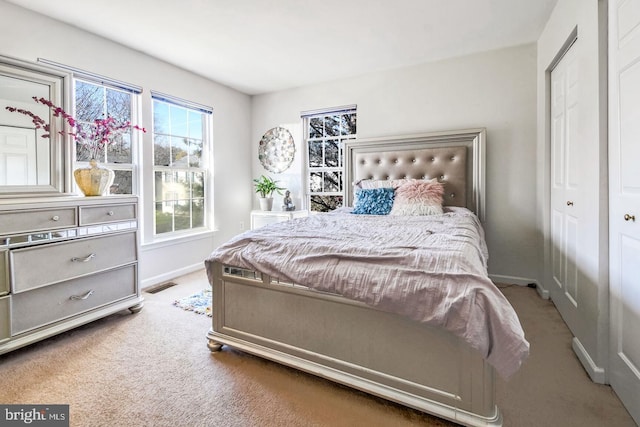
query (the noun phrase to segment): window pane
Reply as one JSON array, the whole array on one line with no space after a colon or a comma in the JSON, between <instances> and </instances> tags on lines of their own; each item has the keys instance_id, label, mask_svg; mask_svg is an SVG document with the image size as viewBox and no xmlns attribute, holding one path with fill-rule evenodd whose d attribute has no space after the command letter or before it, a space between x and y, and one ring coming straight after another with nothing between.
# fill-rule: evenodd
<instances>
[{"instance_id":1,"label":"window pane","mask_svg":"<svg viewBox=\"0 0 640 427\"><path fill-rule=\"evenodd\" d=\"M203 128L202 117L202 113L194 111L189 110L188 112L189 128L189 132L188 136L191 138L202 140L202 132Z\"/></svg>"},{"instance_id":2,"label":"window pane","mask_svg":"<svg viewBox=\"0 0 640 427\"><path fill-rule=\"evenodd\" d=\"M107 147L107 161L110 163L132 163L131 140L131 135L130 131L120 135L115 136L112 143Z\"/></svg>"},{"instance_id":3,"label":"window pane","mask_svg":"<svg viewBox=\"0 0 640 427\"><path fill-rule=\"evenodd\" d=\"M114 181L110 189L110 194L133 194L133 176L132 171L126 170L114 170L115 176Z\"/></svg>"},{"instance_id":4,"label":"window pane","mask_svg":"<svg viewBox=\"0 0 640 427\"><path fill-rule=\"evenodd\" d=\"M341 116L342 122L342 127L341 129L342 135L349 135L356 134L356 113L350 114L345 114Z\"/></svg>"},{"instance_id":5,"label":"window pane","mask_svg":"<svg viewBox=\"0 0 640 427\"><path fill-rule=\"evenodd\" d=\"M168 204L171 206L169 208L166 203L158 202L155 205L155 230L156 234L159 234L173 231L173 209L172 202Z\"/></svg>"},{"instance_id":6,"label":"window pane","mask_svg":"<svg viewBox=\"0 0 640 427\"><path fill-rule=\"evenodd\" d=\"M188 167L188 139L183 137L171 137L171 166L176 167Z\"/></svg>"},{"instance_id":7,"label":"window pane","mask_svg":"<svg viewBox=\"0 0 640 427\"><path fill-rule=\"evenodd\" d=\"M154 165L161 166L169 166L170 162L170 150L169 137L162 135L155 135L154 142Z\"/></svg>"},{"instance_id":8,"label":"window pane","mask_svg":"<svg viewBox=\"0 0 640 427\"><path fill-rule=\"evenodd\" d=\"M131 96L129 93L106 88L106 110L107 115L116 119L117 121L122 123L131 121Z\"/></svg>"},{"instance_id":9,"label":"window pane","mask_svg":"<svg viewBox=\"0 0 640 427\"><path fill-rule=\"evenodd\" d=\"M191 228L191 221L190 202L187 200L180 200L174 204L174 230L183 230Z\"/></svg>"},{"instance_id":10,"label":"window pane","mask_svg":"<svg viewBox=\"0 0 640 427\"><path fill-rule=\"evenodd\" d=\"M202 152L203 148L203 141L196 139L189 139L189 167L199 167L201 163Z\"/></svg>"},{"instance_id":11,"label":"window pane","mask_svg":"<svg viewBox=\"0 0 640 427\"><path fill-rule=\"evenodd\" d=\"M156 171L154 174L154 184L155 200L157 201L161 201L163 200L162 195L164 192L164 179L165 173L160 171Z\"/></svg>"},{"instance_id":12,"label":"window pane","mask_svg":"<svg viewBox=\"0 0 640 427\"><path fill-rule=\"evenodd\" d=\"M204 227L204 199L196 199L192 201L192 227Z\"/></svg>"},{"instance_id":13,"label":"window pane","mask_svg":"<svg viewBox=\"0 0 640 427\"><path fill-rule=\"evenodd\" d=\"M311 210L318 212L328 212L338 208L342 206L343 196L333 196L315 195L311 195Z\"/></svg>"},{"instance_id":14,"label":"window pane","mask_svg":"<svg viewBox=\"0 0 640 427\"><path fill-rule=\"evenodd\" d=\"M96 83L74 79L75 116L78 120L76 133L87 136L86 140L91 138L91 134L95 134L95 120L111 117L119 124L132 122L132 104L136 95ZM92 158L98 161L101 165L111 168L115 174L114 181L109 190L111 194L134 194L132 138L131 130L121 133L111 134L109 143L102 146L98 145L91 149L86 145L82 145L83 138L76 141L75 148L75 161L80 162L89 162Z\"/></svg>"},{"instance_id":15,"label":"window pane","mask_svg":"<svg viewBox=\"0 0 640 427\"><path fill-rule=\"evenodd\" d=\"M91 158L95 156L95 153L92 153L87 146L84 145L79 142L75 143L76 151L76 159L79 161L87 161L91 160ZM81 123L77 125L77 131L86 133L90 132L91 125L87 123ZM96 160L100 162L104 162L104 156L101 158L96 158Z\"/></svg>"},{"instance_id":16,"label":"window pane","mask_svg":"<svg viewBox=\"0 0 640 427\"><path fill-rule=\"evenodd\" d=\"M340 155L339 144L338 140L327 140L325 144L325 165L328 167L336 167L340 166Z\"/></svg>"},{"instance_id":17,"label":"window pane","mask_svg":"<svg viewBox=\"0 0 640 427\"><path fill-rule=\"evenodd\" d=\"M192 174L192 198L203 198L205 193L204 192L204 172L196 172Z\"/></svg>"},{"instance_id":18,"label":"window pane","mask_svg":"<svg viewBox=\"0 0 640 427\"><path fill-rule=\"evenodd\" d=\"M321 192L322 190L322 184L323 180L321 172L312 172L310 175L310 191L313 192Z\"/></svg>"},{"instance_id":19,"label":"window pane","mask_svg":"<svg viewBox=\"0 0 640 427\"><path fill-rule=\"evenodd\" d=\"M341 191L341 172L335 171L337 172L324 172L324 192L337 192Z\"/></svg>"},{"instance_id":20,"label":"window pane","mask_svg":"<svg viewBox=\"0 0 640 427\"><path fill-rule=\"evenodd\" d=\"M175 193L174 199L186 199L191 197L191 190L190 173L185 171L180 171L178 172L172 172L175 176L175 182L171 185L170 192Z\"/></svg>"},{"instance_id":21,"label":"window pane","mask_svg":"<svg viewBox=\"0 0 640 427\"><path fill-rule=\"evenodd\" d=\"M181 107L173 106L173 104L170 108L170 133L175 136L179 136L188 137L187 114L187 110Z\"/></svg>"},{"instance_id":22,"label":"window pane","mask_svg":"<svg viewBox=\"0 0 640 427\"><path fill-rule=\"evenodd\" d=\"M325 127L325 136L340 136L340 116L327 116L324 123Z\"/></svg>"},{"instance_id":23,"label":"window pane","mask_svg":"<svg viewBox=\"0 0 640 427\"><path fill-rule=\"evenodd\" d=\"M309 137L312 138L319 138L324 136L323 127L323 120L320 116L315 118L311 118L309 122L310 126L309 127Z\"/></svg>"},{"instance_id":24,"label":"window pane","mask_svg":"<svg viewBox=\"0 0 640 427\"><path fill-rule=\"evenodd\" d=\"M323 155L322 151L323 143L322 141L313 141L309 143L309 167L321 167L323 164Z\"/></svg>"},{"instance_id":25,"label":"window pane","mask_svg":"<svg viewBox=\"0 0 640 427\"><path fill-rule=\"evenodd\" d=\"M104 91L103 87L77 80L75 82L75 99L76 119L80 121L92 122L93 120L105 117L104 116Z\"/></svg>"},{"instance_id":26,"label":"window pane","mask_svg":"<svg viewBox=\"0 0 640 427\"><path fill-rule=\"evenodd\" d=\"M156 170L155 189L155 199L158 204L156 215L157 233L179 231L204 226L206 213L205 183L206 170L193 170L197 168L207 168L203 161L204 151L207 145L208 135L206 123L206 114L196 110L164 102L154 100L154 165L163 167L162 171ZM165 217L171 213L170 228Z\"/></svg>"},{"instance_id":27,"label":"window pane","mask_svg":"<svg viewBox=\"0 0 640 427\"><path fill-rule=\"evenodd\" d=\"M320 117L310 117L305 120L309 137L306 142L308 151L308 175L310 196L309 197L309 209L316 211L330 211L343 204L343 196L338 194L343 193L344 189L343 181L344 177L343 141L356 139L356 113L354 109L348 112L342 112L328 113Z\"/></svg>"},{"instance_id":28,"label":"window pane","mask_svg":"<svg viewBox=\"0 0 640 427\"><path fill-rule=\"evenodd\" d=\"M169 132L168 126L169 122L169 105L165 103L157 101L154 101L153 106L153 129L154 133L168 134Z\"/></svg>"}]
</instances>

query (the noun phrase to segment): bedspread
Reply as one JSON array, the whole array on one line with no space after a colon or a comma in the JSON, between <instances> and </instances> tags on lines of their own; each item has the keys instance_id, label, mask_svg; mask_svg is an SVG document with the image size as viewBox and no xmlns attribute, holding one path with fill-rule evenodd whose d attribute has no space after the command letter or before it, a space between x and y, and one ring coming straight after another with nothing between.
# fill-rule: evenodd
<instances>
[{"instance_id":1,"label":"bedspread","mask_svg":"<svg viewBox=\"0 0 640 427\"><path fill-rule=\"evenodd\" d=\"M461 338L481 353L503 378L507 378L517 371L529 352L529 346L515 311L500 291L487 276L487 251L482 228L476 216L465 208L448 208L443 215L418 216L354 215L345 208L337 212L312 216L274 224L241 234L214 250L205 261L208 275L210 263L216 261L229 265L258 271L277 278L363 302L378 309L406 316L416 321L443 328Z\"/></svg>"}]
</instances>

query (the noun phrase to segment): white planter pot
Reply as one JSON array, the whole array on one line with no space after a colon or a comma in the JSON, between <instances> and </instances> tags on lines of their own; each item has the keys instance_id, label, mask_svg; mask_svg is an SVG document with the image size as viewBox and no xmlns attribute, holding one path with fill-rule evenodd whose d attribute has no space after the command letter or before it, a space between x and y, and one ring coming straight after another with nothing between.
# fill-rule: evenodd
<instances>
[{"instance_id":1,"label":"white planter pot","mask_svg":"<svg viewBox=\"0 0 640 427\"><path fill-rule=\"evenodd\" d=\"M263 198L259 198L260 206L261 210L266 211L270 211L272 210L273 202L273 198L271 197L267 197Z\"/></svg>"}]
</instances>

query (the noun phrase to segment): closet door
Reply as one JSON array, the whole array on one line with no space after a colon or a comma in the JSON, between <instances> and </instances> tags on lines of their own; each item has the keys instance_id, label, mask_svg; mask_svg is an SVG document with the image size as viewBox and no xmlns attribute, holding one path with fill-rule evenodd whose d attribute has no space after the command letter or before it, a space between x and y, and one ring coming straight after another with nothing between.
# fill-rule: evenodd
<instances>
[{"instance_id":1,"label":"closet door","mask_svg":"<svg viewBox=\"0 0 640 427\"><path fill-rule=\"evenodd\" d=\"M578 268L580 252L579 243L582 214L584 206L581 190L581 168L585 168L581 156L583 152L580 147L579 129L580 119L578 63L576 59L577 41L569 49L551 72L551 210L550 219L552 247L551 252L551 275L552 281L550 288L551 297L574 336L580 336L580 318L579 314L580 302L579 292L580 272Z\"/></svg>"},{"instance_id":2,"label":"closet door","mask_svg":"<svg viewBox=\"0 0 640 427\"><path fill-rule=\"evenodd\" d=\"M609 175L610 213L609 217L610 251L610 383L636 422L640 424L640 301L640 79L640 0L610 0L609 6Z\"/></svg>"}]
</instances>

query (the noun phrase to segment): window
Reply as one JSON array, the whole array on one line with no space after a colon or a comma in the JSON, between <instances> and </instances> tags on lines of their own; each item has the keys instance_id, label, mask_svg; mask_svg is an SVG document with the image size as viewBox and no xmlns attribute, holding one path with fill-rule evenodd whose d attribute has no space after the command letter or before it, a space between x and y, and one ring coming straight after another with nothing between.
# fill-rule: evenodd
<instances>
[{"instance_id":1,"label":"window","mask_svg":"<svg viewBox=\"0 0 640 427\"><path fill-rule=\"evenodd\" d=\"M211 109L197 106L188 102L152 93L153 101L154 180L155 230L156 235L195 229L205 226L206 210L206 187L208 171L206 158L209 136Z\"/></svg>"},{"instance_id":2,"label":"window","mask_svg":"<svg viewBox=\"0 0 640 427\"><path fill-rule=\"evenodd\" d=\"M307 149L308 185L309 195L308 204L311 211L322 212L330 211L342 206L344 186L343 181L344 174L343 159L343 145L344 141L356 139L356 110L354 106L335 109L303 113Z\"/></svg>"},{"instance_id":3,"label":"window","mask_svg":"<svg viewBox=\"0 0 640 427\"><path fill-rule=\"evenodd\" d=\"M87 80L76 78L74 82L75 86L75 116L79 123L78 127L88 127L93 126L93 120L112 116L119 122L138 122L133 117L138 96L137 94L123 89ZM132 141L132 132L131 130L115 137L114 143L108 145L106 150L101 153L102 157L95 160L104 164L114 171L115 175L114 181L110 189L110 194L134 194L136 190L134 184L134 153ZM75 158L78 165L88 164L91 159L91 155L80 143L76 144Z\"/></svg>"}]
</instances>

